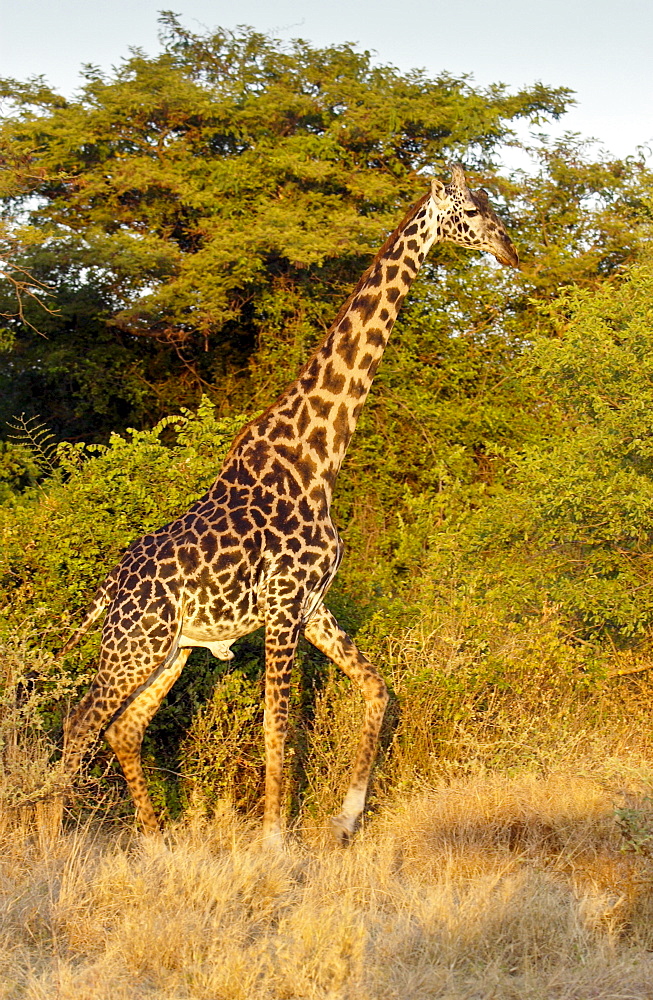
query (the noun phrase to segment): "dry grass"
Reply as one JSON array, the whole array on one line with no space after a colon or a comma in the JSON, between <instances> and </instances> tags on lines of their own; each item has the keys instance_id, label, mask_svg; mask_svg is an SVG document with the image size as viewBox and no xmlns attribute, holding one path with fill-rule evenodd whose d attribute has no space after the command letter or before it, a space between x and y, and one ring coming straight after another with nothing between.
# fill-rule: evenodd
<instances>
[{"instance_id":1,"label":"dry grass","mask_svg":"<svg viewBox=\"0 0 653 1000\"><path fill-rule=\"evenodd\" d=\"M352 848L344 852L317 838L309 827L294 829L284 854L263 853L256 842L257 831L227 810L212 819L182 822L155 840L93 822L60 835L47 809L0 834L3 921L0 936L0 997L69 1000L191 1000L318 1000L419 1000L438 997L448 1000L536 1000L623 1000L653 997L653 862L645 848L630 854L615 819L615 804L639 830L653 820L642 791L646 766L634 753L599 764L590 762L543 776L521 771L510 776L480 773L443 784L409 800L386 804L365 826Z\"/></svg>"},{"instance_id":2,"label":"dry grass","mask_svg":"<svg viewBox=\"0 0 653 1000\"><path fill-rule=\"evenodd\" d=\"M592 697L555 661L553 640L545 634L531 652L515 641L502 658L506 690L490 684L465 646L436 638L405 644L387 671L401 704L375 776L373 812L350 850L335 849L324 832L325 817L344 792L361 705L335 677L317 698L305 755L306 779L300 799L302 811L281 854L263 853L258 842L259 829L226 807L207 819L202 796L162 838L145 839L100 812L83 822L69 819L62 834L56 807L43 801L28 811L20 803L51 777L54 746L38 722L39 690L19 681L29 675L31 653L17 646L7 657L7 682L0 704L0 857L0 1000L385 1000L648 1000L653 997L653 805L646 795L653 786L653 768L649 762L651 687L637 674Z\"/></svg>"}]
</instances>

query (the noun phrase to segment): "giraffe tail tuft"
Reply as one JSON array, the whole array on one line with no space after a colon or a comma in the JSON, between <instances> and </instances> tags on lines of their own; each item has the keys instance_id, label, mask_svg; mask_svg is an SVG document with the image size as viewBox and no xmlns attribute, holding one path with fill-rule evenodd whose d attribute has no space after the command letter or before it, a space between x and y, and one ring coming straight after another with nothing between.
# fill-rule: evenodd
<instances>
[{"instance_id":1,"label":"giraffe tail tuft","mask_svg":"<svg viewBox=\"0 0 653 1000\"><path fill-rule=\"evenodd\" d=\"M79 626L56 655L55 659L59 659L72 649L100 616L104 610L112 601L117 594L118 588L117 567L107 577L96 593L89 609Z\"/></svg>"}]
</instances>

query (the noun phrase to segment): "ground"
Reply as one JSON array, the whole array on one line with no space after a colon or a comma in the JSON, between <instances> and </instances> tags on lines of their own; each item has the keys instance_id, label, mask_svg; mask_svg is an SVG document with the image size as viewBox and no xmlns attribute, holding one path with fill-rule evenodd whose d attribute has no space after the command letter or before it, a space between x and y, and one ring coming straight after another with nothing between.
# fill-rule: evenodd
<instances>
[{"instance_id":1,"label":"ground","mask_svg":"<svg viewBox=\"0 0 653 1000\"><path fill-rule=\"evenodd\" d=\"M316 820L297 820L284 852L261 851L258 824L235 815L227 804L211 816L188 816L150 839L97 815L66 822L61 833L53 806L6 819L1 841L3 931L0 964L0 997L69 1000L282 1000L491 1000L639 1000L653 996L653 809L645 793L651 771L644 757L625 746L602 754L596 743L588 759L561 759L545 773L526 769L491 772L481 769L376 805L350 849L335 848Z\"/></svg>"}]
</instances>

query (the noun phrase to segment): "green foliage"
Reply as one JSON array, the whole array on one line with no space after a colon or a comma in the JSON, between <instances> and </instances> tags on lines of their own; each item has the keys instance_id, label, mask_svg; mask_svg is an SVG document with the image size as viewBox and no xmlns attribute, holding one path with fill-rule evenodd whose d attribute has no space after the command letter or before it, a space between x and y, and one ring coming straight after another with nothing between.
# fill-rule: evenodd
<instances>
[{"instance_id":1,"label":"green foliage","mask_svg":"<svg viewBox=\"0 0 653 1000\"><path fill-rule=\"evenodd\" d=\"M40 465L27 447L10 441L0 441L0 505L16 494L35 483L41 471Z\"/></svg>"},{"instance_id":2,"label":"green foliage","mask_svg":"<svg viewBox=\"0 0 653 1000\"><path fill-rule=\"evenodd\" d=\"M84 607L107 571L116 563L123 549L136 537L165 523L187 508L215 478L225 452L245 418L215 418L213 405L205 398L196 414L184 410L179 416L162 419L151 431L131 431L124 436L113 434L108 445L60 444L57 452L59 467L55 475L38 489L28 490L0 508L1 553L0 558L0 584L3 604L10 623L18 621L39 609L45 609L54 619Z\"/></svg>"},{"instance_id":3,"label":"green foliage","mask_svg":"<svg viewBox=\"0 0 653 1000\"><path fill-rule=\"evenodd\" d=\"M531 394L531 431L521 445L506 452L502 477L489 492L483 504L443 530L457 549L463 565L475 564L473 576L478 597L503 603L521 615L538 614L545 605L559 606L570 627L581 639L608 634L618 643L646 639L653 624L653 598L649 569L653 531L653 466L651 449L653 400L653 272L650 260L645 259L624 277L593 290L573 289L543 311L558 336L536 338L532 348L514 374Z\"/></svg>"},{"instance_id":4,"label":"green foliage","mask_svg":"<svg viewBox=\"0 0 653 1000\"><path fill-rule=\"evenodd\" d=\"M163 16L163 54L151 59L135 53L110 78L89 70L78 98L60 100L41 84L4 81L1 90L11 109L0 130L0 148L5 166L0 191L10 220L31 222L22 265L53 289L52 315L25 301L25 314L48 338L37 338L17 316L8 321L14 333L11 383L0 389L9 415L47 397L55 429L87 438L132 424L150 423L181 405L193 405L208 385L215 400L232 407L266 404L293 374L386 233L424 187L424 170L442 173L453 159L484 178L516 119L537 123L564 111L570 92L536 86L511 95L502 85L483 91L445 73L434 79L373 64L370 54L345 45L316 50L300 40L287 45L247 29L192 35L171 15Z\"/></svg>"}]
</instances>

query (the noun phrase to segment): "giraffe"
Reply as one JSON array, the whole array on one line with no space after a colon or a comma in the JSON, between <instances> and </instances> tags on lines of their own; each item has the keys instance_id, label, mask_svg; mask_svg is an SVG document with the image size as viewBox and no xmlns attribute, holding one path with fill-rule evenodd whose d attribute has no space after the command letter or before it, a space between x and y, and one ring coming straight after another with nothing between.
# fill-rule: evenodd
<instances>
[{"instance_id":1,"label":"giraffe","mask_svg":"<svg viewBox=\"0 0 653 1000\"><path fill-rule=\"evenodd\" d=\"M462 167L455 165L448 186L435 178L383 245L336 316L323 342L304 365L295 381L235 438L214 484L189 510L166 526L133 542L101 585L85 618L59 654L66 654L106 608L98 671L88 691L66 719L63 764L70 782L88 744L101 730L119 760L144 831L159 829L141 766L141 744L146 728L183 669L193 646L208 647L217 658L231 659L233 641L265 625L264 741L266 754L263 835L265 844L280 843L282 774L292 664L300 632L339 667L361 691L365 707L363 724L349 785L339 814L331 819L336 838L346 843L354 832L363 809L388 694L382 675L358 649L323 603L341 560L344 549L330 514L333 486L401 305L431 245L444 240L492 253L502 265L519 266L518 255L484 190L469 190Z\"/></svg>"}]
</instances>

